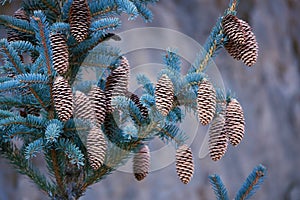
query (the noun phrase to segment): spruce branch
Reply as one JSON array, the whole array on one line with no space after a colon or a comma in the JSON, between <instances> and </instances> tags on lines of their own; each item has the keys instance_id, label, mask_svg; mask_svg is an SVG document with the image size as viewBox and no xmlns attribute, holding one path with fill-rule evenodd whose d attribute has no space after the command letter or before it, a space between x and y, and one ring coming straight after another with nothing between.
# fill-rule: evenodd
<instances>
[{"instance_id":1,"label":"spruce branch","mask_svg":"<svg viewBox=\"0 0 300 200\"><path fill-rule=\"evenodd\" d=\"M6 62L0 69L7 77L0 77L0 129L3 133L0 137L1 152L23 173L28 175L33 181L53 199L78 199L93 184L101 180L122 165L147 142L158 136L164 143L173 142L177 148L176 161L176 169L181 181L186 184L191 180L194 170L192 151L185 143L187 137L178 125L184 118L184 111L194 111L201 110L201 119L209 118L203 125L210 124L213 117L219 114L218 104L224 103L225 96L221 103L213 85L209 88L215 95L208 95L208 86L199 84L209 77L204 72L219 49L225 45L228 39L221 26L223 17L228 14L235 15L239 0L231 0L229 6L217 22L205 44L205 52L201 53L188 74L181 76L181 61L175 50L168 49L164 57L165 66L158 74L158 81L156 85L144 75L138 75L137 80L144 90L141 97L128 91L128 84L130 67L127 59L122 55L120 50L109 46L105 41L110 39L121 40L118 36L110 32L120 27L121 21L116 15L126 13L131 21L140 15L146 22L152 20L152 13L148 8L148 4L157 2L157 0L144 0L62 1L46 0L38 1L28 0L23 4L25 12L31 16L31 22L0 15L0 23L25 35L28 42L16 40L0 40L1 51ZM246 199L252 195L262 180L262 169L258 167L249 177L235 199ZM48 178L30 166L28 161L42 151L53 183L48 182ZM216 175L209 178L218 199L228 200L227 192L220 178ZM136 177L139 181L148 173L149 159L142 157L135 166ZM82 82L83 77L82 68L93 68L98 80ZM24 147L20 150L8 146L14 137L22 140ZM250 31L251 40L244 47L248 52L255 48L251 44L255 42L254 34ZM32 56L32 63L24 64L21 54L29 52ZM245 56L245 62L252 65L257 57ZM140 166L146 166L140 175L137 170ZM13 97L8 97L10 90L14 90ZM50 42L50 32L56 37ZM215 137L213 142L219 142L219 138ZM95 121L93 114L99 115ZM141 152L149 154L149 149ZM205 94L208 98L200 98ZM58 67L64 67L60 72ZM70 65L66 68L62 64ZM64 52L58 51L64 48Z\"/></svg>"},{"instance_id":2,"label":"spruce branch","mask_svg":"<svg viewBox=\"0 0 300 200\"><path fill-rule=\"evenodd\" d=\"M231 0L229 4L228 8L225 12L224 15L218 19L210 34L210 35L206 41L204 47L204 52L199 53L200 59L195 62L193 67L196 72L199 73L203 72L208 65L211 60L215 55L217 50L221 47L223 42L225 38L221 25L222 19L223 17L224 16L230 13L235 13L239 2L239 0Z\"/></svg>"},{"instance_id":3,"label":"spruce branch","mask_svg":"<svg viewBox=\"0 0 300 200\"><path fill-rule=\"evenodd\" d=\"M15 147L12 144L8 143L1 142L0 145L0 152L3 156L9 160L11 164L15 166L20 173L26 175L36 183L39 188L47 194L50 195L50 194L54 194L56 190L56 185L52 183L50 183L44 175L42 175L40 171L32 166L30 166L28 162L25 158L23 154Z\"/></svg>"},{"instance_id":4,"label":"spruce branch","mask_svg":"<svg viewBox=\"0 0 300 200\"><path fill-rule=\"evenodd\" d=\"M253 169L253 170L247 178L241 188L238 192L235 198L235 200L245 200L250 199L253 194L260 188L260 186L263 182L266 176L267 171L265 167L262 165L258 165L258 166Z\"/></svg>"},{"instance_id":5,"label":"spruce branch","mask_svg":"<svg viewBox=\"0 0 300 200\"><path fill-rule=\"evenodd\" d=\"M16 51L11 47L6 39L2 39L0 42L1 48L7 58L7 63L9 60L11 64L12 64L19 74L25 73L25 71L20 57Z\"/></svg>"},{"instance_id":6,"label":"spruce branch","mask_svg":"<svg viewBox=\"0 0 300 200\"><path fill-rule=\"evenodd\" d=\"M28 34L29 35L34 35L34 31L30 25L28 21L14 18L14 17L4 15L0 15L0 24L6 26L4 27L10 28L17 31Z\"/></svg>"},{"instance_id":7,"label":"spruce branch","mask_svg":"<svg viewBox=\"0 0 300 200\"><path fill-rule=\"evenodd\" d=\"M54 13L59 16L60 14L60 12L58 10L59 7L58 6L57 1L41 0L42 3L50 10Z\"/></svg>"},{"instance_id":8,"label":"spruce branch","mask_svg":"<svg viewBox=\"0 0 300 200\"><path fill-rule=\"evenodd\" d=\"M118 6L116 5L112 6L108 6L104 9L98 9L92 10L91 8L91 16L93 17L100 16L104 16L108 14L108 13L117 12ZM93 8L93 4L92 6L89 7Z\"/></svg>"},{"instance_id":9,"label":"spruce branch","mask_svg":"<svg viewBox=\"0 0 300 200\"><path fill-rule=\"evenodd\" d=\"M49 80L50 96L52 105L51 108L53 108L53 102L52 85L53 81L52 76L52 67L51 60L52 54L50 50L51 49L49 36L49 29L48 24L42 12L36 11L35 11L33 16L32 17L32 18L35 22L37 26L35 27L36 29L36 36L39 41L41 44L42 49L42 54L45 59L46 67ZM45 105L44 105L36 93L31 89L30 88L31 91L38 100L44 109L46 110L50 109ZM48 116L51 117L51 115Z\"/></svg>"},{"instance_id":10,"label":"spruce branch","mask_svg":"<svg viewBox=\"0 0 300 200\"><path fill-rule=\"evenodd\" d=\"M51 149L50 152L51 152L51 156L52 164L54 172L55 178L57 185L58 190L63 193L65 191L64 188L63 182L62 180L60 168L58 163L57 154L56 150L55 149Z\"/></svg>"},{"instance_id":11,"label":"spruce branch","mask_svg":"<svg viewBox=\"0 0 300 200\"><path fill-rule=\"evenodd\" d=\"M216 175L210 175L209 177L209 181L212 186L213 189L216 196L217 200L229 200L228 194L226 188L221 179L218 175L214 174Z\"/></svg>"}]
</instances>

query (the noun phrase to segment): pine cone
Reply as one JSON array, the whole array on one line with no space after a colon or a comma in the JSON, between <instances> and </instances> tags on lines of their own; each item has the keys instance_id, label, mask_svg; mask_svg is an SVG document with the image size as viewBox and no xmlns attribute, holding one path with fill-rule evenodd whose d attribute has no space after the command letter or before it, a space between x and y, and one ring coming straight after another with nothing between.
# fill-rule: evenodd
<instances>
[{"instance_id":1,"label":"pine cone","mask_svg":"<svg viewBox=\"0 0 300 200\"><path fill-rule=\"evenodd\" d=\"M74 0L71 5L69 16L70 29L71 33L75 38L77 42L81 42L85 39L87 38L89 29L91 22L91 15L87 0Z\"/></svg>"},{"instance_id":2,"label":"pine cone","mask_svg":"<svg viewBox=\"0 0 300 200\"><path fill-rule=\"evenodd\" d=\"M251 28L248 23L242 20L240 20L241 23L244 30L245 30L246 36L246 40L244 44L240 47L241 60L249 67L255 64L257 60L258 54L258 42L257 44L256 38Z\"/></svg>"},{"instance_id":3,"label":"pine cone","mask_svg":"<svg viewBox=\"0 0 300 200\"><path fill-rule=\"evenodd\" d=\"M105 118L106 110L106 97L104 91L100 88L96 86L94 86L89 93L89 98L91 102L91 105L97 121L98 126L99 125L103 123Z\"/></svg>"},{"instance_id":4,"label":"pine cone","mask_svg":"<svg viewBox=\"0 0 300 200\"><path fill-rule=\"evenodd\" d=\"M208 140L209 148L209 153L212 160L217 161L222 158L225 153L226 153L227 147L227 137L225 132L223 128L224 128L225 122L225 118L221 115L217 115L213 120L211 125L209 129L209 142Z\"/></svg>"},{"instance_id":5,"label":"pine cone","mask_svg":"<svg viewBox=\"0 0 300 200\"><path fill-rule=\"evenodd\" d=\"M222 21L222 25L224 33L228 36L228 41L224 46L225 48L231 56L235 59L240 60L240 59L249 67L256 63L258 55L258 46L255 35L253 33L251 28L248 23L240 19L233 15L226 15Z\"/></svg>"},{"instance_id":6,"label":"pine cone","mask_svg":"<svg viewBox=\"0 0 300 200\"><path fill-rule=\"evenodd\" d=\"M215 113L216 107L216 92L213 86L209 81L205 80L203 80L199 85L198 92L197 103L198 117L202 125L206 125L210 123Z\"/></svg>"},{"instance_id":7,"label":"pine cone","mask_svg":"<svg viewBox=\"0 0 300 200\"><path fill-rule=\"evenodd\" d=\"M222 21L222 26L224 33L228 36L229 40L236 44L244 44L245 40L245 31L242 27L242 25L240 21L235 15L229 14L225 16Z\"/></svg>"},{"instance_id":8,"label":"pine cone","mask_svg":"<svg viewBox=\"0 0 300 200\"><path fill-rule=\"evenodd\" d=\"M158 110L163 116L167 116L169 112L172 108L172 106L174 98L174 87L172 82L167 75L163 74L159 80L158 80L155 91L156 102L156 106Z\"/></svg>"},{"instance_id":9,"label":"pine cone","mask_svg":"<svg viewBox=\"0 0 300 200\"><path fill-rule=\"evenodd\" d=\"M232 99L228 105L226 109L225 124L224 129L227 136L230 142L233 146L237 146L241 141L244 135L244 130L245 122L242 108L238 101L236 99Z\"/></svg>"},{"instance_id":10,"label":"pine cone","mask_svg":"<svg viewBox=\"0 0 300 200\"><path fill-rule=\"evenodd\" d=\"M104 134L101 129L96 126L94 126L90 131L87 137L87 147L86 145L88 156L89 162L92 168L95 170L99 169L103 164L104 162L106 153L107 145L104 135Z\"/></svg>"},{"instance_id":11,"label":"pine cone","mask_svg":"<svg viewBox=\"0 0 300 200\"><path fill-rule=\"evenodd\" d=\"M186 145L183 145L179 147L176 152L176 168L177 174L182 182L185 184L189 183L193 175L194 171L194 165L193 161L192 152L190 148Z\"/></svg>"},{"instance_id":12,"label":"pine cone","mask_svg":"<svg viewBox=\"0 0 300 200\"><path fill-rule=\"evenodd\" d=\"M8 29L7 34L7 40L10 42L22 40L26 40L27 38L26 39L26 34L13 29ZM18 19L29 21L29 18L23 8L18 9L16 12L15 12L13 16Z\"/></svg>"},{"instance_id":13,"label":"pine cone","mask_svg":"<svg viewBox=\"0 0 300 200\"><path fill-rule=\"evenodd\" d=\"M112 98L118 96L125 96L127 91L128 91L129 71L130 67L127 59L123 56L121 58L120 65L115 69L112 72L108 77L106 82L105 93L107 100L107 112L111 113L113 110L111 103Z\"/></svg>"},{"instance_id":14,"label":"pine cone","mask_svg":"<svg viewBox=\"0 0 300 200\"><path fill-rule=\"evenodd\" d=\"M61 75L65 74L69 67L69 54L67 45L65 37L62 34L58 33L52 33L50 36L51 46L53 54L53 68Z\"/></svg>"},{"instance_id":15,"label":"pine cone","mask_svg":"<svg viewBox=\"0 0 300 200\"><path fill-rule=\"evenodd\" d=\"M135 178L139 181L143 180L148 174L149 173L150 163L150 154L149 149L147 145L143 145L138 152L134 155L133 162L133 171Z\"/></svg>"},{"instance_id":16,"label":"pine cone","mask_svg":"<svg viewBox=\"0 0 300 200\"><path fill-rule=\"evenodd\" d=\"M92 122L94 121L94 114L89 98L83 93L79 91L76 91L74 97L74 116L75 118L79 118L89 120Z\"/></svg>"},{"instance_id":17,"label":"pine cone","mask_svg":"<svg viewBox=\"0 0 300 200\"><path fill-rule=\"evenodd\" d=\"M135 94L130 92L127 92L126 96L132 100L139 109L143 117L146 118L148 117L148 109L144 106L141 104L139 97Z\"/></svg>"},{"instance_id":18,"label":"pine cone","mask_svg":"<svg viewBox=\"0 0 300 200\"><path fill-rule=\"evenodd\" d=\"M73 99L72 90L70 86L67 81L63 77L59 76L54 80L52 91L54 103L54 106L58 114L58 116L61 121L67 121L72 116L73 110Z\"/></svg>"}]
</instances>

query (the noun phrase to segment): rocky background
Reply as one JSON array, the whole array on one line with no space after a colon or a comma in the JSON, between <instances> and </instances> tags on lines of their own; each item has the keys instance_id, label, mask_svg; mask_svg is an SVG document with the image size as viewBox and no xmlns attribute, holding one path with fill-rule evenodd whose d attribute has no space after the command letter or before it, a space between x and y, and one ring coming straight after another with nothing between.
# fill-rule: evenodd
<instances>
[{"instance_id":1,"label":"rocky background","mask_svg":"<svg viewBox=\"0 0 300 200\"><path fill-rule=\"evenodd\" d=\"M231 88L237 95L244 109L246 121L246 134L241 144L236 148L230 148L223 159L218 162L211 161L209 157L199 160L198 152L206 129L200 129L197 137L191 145L195 160L195 172L194 177L188 185L183 185L177 177L174 164L152 173L143 182L137 182L130 173L116 172L88 190L82 199L141 199L145 200L156 199L193 199L214 199L214 194L209 185L207 175L215 173L219 174L226 185L231 199L254 166L260 163L264 164L268 169L268 176L264 183L253 199L273 199L300 200L300 194L300 144L300 24L300 2L296 0L241 0L238 12L239 17L249 22L253 29L259 44L259 58L257 64L250 69L241 63L233 60L223 49L215 60L227 88ZM154 22L145 25L141 20L133 22L123 21L123 31L133 27L156 26L177 30L189 36L203 44L218 16L222 14L227 5L228 1L222 0L169 0L160 2L152 8L154 15ZM6 200L47 199L26 177L16 174L4 159L0 159L0 200ZM8 7L1 7L0 13L11 13L16 9L17 3L13 3Z\"/></svg>"}]
</instances>

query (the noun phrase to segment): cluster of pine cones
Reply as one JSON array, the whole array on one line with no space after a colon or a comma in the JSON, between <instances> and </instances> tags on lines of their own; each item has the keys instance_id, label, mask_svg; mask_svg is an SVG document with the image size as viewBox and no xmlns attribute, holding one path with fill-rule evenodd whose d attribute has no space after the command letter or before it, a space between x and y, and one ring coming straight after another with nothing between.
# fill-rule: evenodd
<instances>
[{"instance_id":1,"label":"cluster of pine cones","mask_svg":"<svg viewBox=\"0 0 300 200\"><path fill-rule=\"evenodd\" d=\"M209 153L212 160L216 161L222 158L227 149L227 144L229 143L236 147L240 143L244 135L244 130L245 122L242 107L236 99L232 98L228 103L224 101L221 104L222 110L217 113L216 111L217 103L217 95L214 86L205 78L198 84L197 104L198 117L202 125L206 125L211 124L209 130ZM155 89L156 107L159 112L164 116L167 116L173 106L174 94L174 87L172 82L168 76L164 74L158 81ZM177 174L183 183L188 183L193 175L193 159L191 150L185 145L183 145L178 148L176 155L176 164Z\"/></svg>"},{"instance_id":2,"label":"cluster of pine cones","mask_svg":"<svg viewBox=\"0 0 300 200\"><path fill-rule=\"evenodd\" d=\"M236 99L230 99L229 103L221 102L221 106L222 110L218 113L216 113L216 107L217 103L216 92L212 84L208 80L204 79L199 85L198 92L197 103L198 113L198 117L202 125L207 125L211 123L209 130L209 152L212 160L216 161L222 158L226 151L228 140L233 146L237 146L241 141L243 137L244 133L244 128L245 124L243 112L242 107Z\"/></svg>"},{"instance_id":3,"label":"cluster of pine cones","mask_svg":"<svg viewBox=\"0 0 300 200\"><path fill-rule=\"evenodd\" d=\"M53 103L59 119L64 122L74 117L92 121L95 125L91 129L87 137L87 147L88 157L91 167L95 170L99 169L104 163L107 146L105 136L100 126L104 123L106 114L114 111L111 102L112 98L116 96L128 96L129 64L125 57L121 57L120 65L108 76L104 92L99 86L94 86L91 90L88 95L78 91L73 92L68 82L63 76L68 70L69 66L69 55L67 43L65 36L60 33L52 33L50 36L51 45L53 56L53 68L57 71L58 75L55 79L52 87ZM213 161L216 161L222 158L226 151L228 142L236 147L243 138L245 124L242 107L236 99L231 99L227 102L223 102L223 110L216 114L217 97L216 92L212 84L208 80L204 79L198 85L197 105L198 117L202 125L206 125L211 124L209 131L209 153ZM231 56L238 60L242 60L246 65L251 66L257 61L258 47L255 36L246 22L230 14L223 17L222 24L223 31L228 40L225 44L225 48ZM75 38L77 42L81 42L87 38L91 19L89 8L86 0L74 0L71 6L69 19L71 35ZM156 86L155 93L156 108L163 116L167 116L170 111L173 107L174 95L174 85L168 76L164 74L158 81ZM194 165L192 151L187 145L183 144L178 147L176 153L176 171L181 181L186 184L191 180L194 172ZM150 154L149 147L145 144L140 144L138 151L134 154L133 163L133 170L135 178L140 181L146 177L149 171L150 165ZM138 107L141 111L143 116L148 117L147 108L143 107L136 95L130 93L129 97ZM21 40L24 36L11 31L8 35L10 41ZM15 15L18 18L27 20L25 14L22 10L18 10Z\"/></svg>"}]
</instances>

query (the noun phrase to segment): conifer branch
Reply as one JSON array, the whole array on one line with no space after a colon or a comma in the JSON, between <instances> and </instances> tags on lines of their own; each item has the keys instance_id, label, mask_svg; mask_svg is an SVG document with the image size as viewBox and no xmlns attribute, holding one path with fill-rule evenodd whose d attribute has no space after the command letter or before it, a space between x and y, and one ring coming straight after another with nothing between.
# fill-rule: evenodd
<instances>
[{"instance_id":1,"label":"conifer branch","mask_svg":"<svg viewBox=\"0 0 300 200\"><path fill-rule=\"evenodd\" d=\"M51 109L53 109L53 98L52 89L53 83L51 65L51 55L49 55L48 47L46 37L44 30L43 24L40 18L38 17L32 16L32 18L36 21L37 21L39 29L39 33L41 38L42 45L44 50L45 59L47 68L47 72L49 79L49 86L50 88L49 93L50 91L51 105L52 103ZM49 110L39 97L35 91L34 92L32 88L30 88L31 91L45 110ZM49 117L51 117L52 116L50 114ZM51 119L53 118L49 118Z\"/></svg>"},{"instance_id":2,"label":"conifer branch","mask_svg":"<svg viewBox=\"0 0 300 200\"><path fill-rule=\"evenodd\" d=\"M218 175L210 175L209 178L210 184L211 184L215 194L217 198L217 200L229 200L228 194L224 184L223 183L221 179Z\"/></svg>"},{"instance_id":3,"label":"conifer branch","mask_svg":"<svg viewBox=\"0 0 300 200\"><path fill-rule=\"evenodd\" d=\"M124 0L90 1L85 0L71 1L55 1L51 0L33 1L24 1L22 13L18 12L12 17L0 15L0 24L12 29L8 38L0 41L1 49L5 59L5 65L0 67L5 76L0 77L0 132L0 153L4 154L20 172L27 175L54 200L63 199L77 199L84 194L88 187L104 178L115 170L134 154L141 156L133 166L135 177L139 180L145 178L149 168L149 148L140 151L142 146L148 141L158 136L164 143L173 142L176 148L176 170L181 181L186 184L191 180L194 172L194 166L191 149L185 144L186 134L177 126L185 117L184 111L198 113L198 117L203 125L208 125L219 113L220 107L228 122L224 140L216 133L209 144L220 143L220 138L228 144L232 135L240 139L244 132L242 109L231 108L230 103L219 102L229 97L219 98L213 84L203 83L204 78L210 79L204 72L219 49L223 46L235 58L241 58L246 65L251 66L256 62L258 49L255 37L249 25L240 19L229 21L223 16L235 17L239 0L231 0L223 15L217 21L205 43L205 51L200 54L190 71L182 77L181 61L175 50L168 49L164 57L165 66L158 74L157 84L151 82L144 74L137 77L138 82L144 89L141 97L128 91L128 84L130 67L128 61L119 49L110 46L106 43L99 44L110 38L119 41L120 37L109 31L119 28L122 22L116 15L127 14L130 21L140 16L147 22L152 20L152 13L148 8L149 4L157 2L157 0ZM258 167L249 176L237 195L236 200L249 198L262 182L265 172L263 167ZM30 159L36 156L40 152L44 153L50 177L44 175L29 164ZM227 200L227 192L221 180L217 175L209 177L217 198ZM80 70L85 67L94 68L98 81L79 82L85 77ZM23 145L21 150L9 145L14 144L12 138L22 139ZM23 63L22 53L31 53L32 63ZM248 40L241 50L234 43L237 37L238 42ZM67 40L63 37L53 40L52 34L67 35ZM235 119L239 119L239 127L233 126ZM231 134L233 129L240 130L239 134ZM10 96L10 90L18 91ZM26 20L19 18L26 15ZM230 47L228 40L233 40ZM64 48L63 54L58 50ZM213 129L219 132L220 127ZM93 87L98 88L91 93ZM54 179L48 182L49 177ZM60 65L65 63L67 67Z\"/></svg>"},{"instance_id":4,"label":"conifer branch","mask_svg":"<svg viewBox=\"0 0 300 200\"><path fill-rule=\"evenodd\" d=\"M59 166L58 164L57 153L55 149L51 149L50 151L51 153L52 163L54 171L55 178L57 183L57 186L60 192L64 192L64 188L62 179Z\"/></svg>"},{"instance_id":5,"label":"conifer branch","mask_svg":"<svg viewBox=\"0 0 300 200\"><path fill-rule=\"evenodd\" d=\"M32 87L29 87L29 89L34 96L43 108L46 109L47 107L37 93Z\"/></svg>"},{"instance_id":6,"label":"conifer branch","mask_svg":"<svg viewBox=\"0 0 300 200\"><path fill-rule=\"evenodd\" d=\"M47 8L51 10L51 11L57 15L60 15L60 12L58 12L57 8L53 7L47 0L41 0L41 2L45 5L46 5Z\"/></svg>"},{"instance_id":7,"label":"conifer branch","mask_svg":"<svg viewBox=\"0 0 300 200\"><path fill-rule=\"evenodd\" d=\"M7 48L7 45L3 45L2 48L3 49L5 53L8 58L19 74L20 74L24 73L24 69L23 71L21 65L20 67L21 60L19 60L19 63L17 59L16 61L14 57ZM17 58L21 58L19 57L17 56Z\"/></svg>"},{"instance_id":8,"label":"conifer branch","mask_svg":"<svg viewBox=\"0 0 300 200\"><path fill-rule=\"evenodd\" d=\"M5 53L8 57L10 61L13 65L19 74L23 74L24 72L23 68L21 65L20 67L21 61L20 59L18 63L18 61L14 59L14 57L11 53L7 48L7 45L2 45L2 49L3 49ZM29 89L31 92L35 97L43 108L47 108L46 107L44 103L33 88L29 86ZM17 58L19 58L18 56Z\"/></svg>"},{"instance_id":9,"label":"conifer branch","mask_svg":"<svg viewBox=\"0 0 300 200\"><path fill-rule=\"evenodd\" d=\"M199 73L203 72L208 65L210 61L213 57L220 46L223 42L224 40L223 31L221 25L221 18L223 17L220 17L217 21L216 25L215 26L212 30L209 37L208 38L205 43L205 47L204 51L205 51L202 59L199 63L198 66L193 66L196 68L196 72ZM225 12L223 16L224 16L229 13L235 13L239 2L239 0L231 0L229 4L229 7Z\"/></svg>"},{"instance_id":10,"label":"conifer branch","mask_svg":"<svg viewBox=\"0 0 300 200\"><path fill-rule=\"evenodd\" d=\"M0 24L6 26L4 27L10 28L17 31L31 35L34 35L34 32L27 21L26 20L16 19L15 19L10 16L0 15ZM11 23L13 22L18 22L16 23ZM23 23L25 24L20 24Z\"/></svg>"},{"instance_id":11,"label":"conifer branch","mask_svg":"<svg viewBox=\"0 0 300 200\"><path fill-rule=\"evenodd\" d=\"M259 166L255 167L246 180L238 192L235 198L235 200L245 200L250 198L260 186L264 180L266 176L267 171L265 167L262 165L257 165Z\"/></svg>"},{"instance_id":12,"label":"conifer branch","mask_svg":"<svg viewBox=\"0 0 300 200\"><path fill-rule=\"evenodd\" d=\"M116 11L117 11L118 7L117 5L109 7L108 7L104 10L100 10L96 12L92 12L91 15L93 17L95 17L99 15L105 15L111 12Z\"/></svg>"},{"instance_id":13,"label":"conifer branch","mask_svg":"<svg viewBox=\"0 0 300 200\"><path fill-rule=\"evenodd\" d=\"M37 184L39 188L47 194L54 194L56 189L54 188L57 187L53 184L48 182L45 176L43 176L39 170L34 168L33 167L28 165L28 162L19 150L15 147L9 143L4 144L2 141L0 144L1 145L0 152L5 158L9 159L10 163L14 165L21 174L25 174Z\"/></svg>"},{"instance_id":14,"label":"conifer branch","mask_svg":"<svg viewBox=\"0 0 300 200\"><path fill-rule=\"evenodd\" d=\"M231 12L235 12L239 2L239 0L231 0L231 1L229 8L230 13Z\"/></svg>"},{"instance_id":15,"label":"conifer branch","mask_svg":"<svg viewBox=\"0 0 300 200\"><path fill-rule=\"evenodd\" d=\"M205 68L208 64L210 60L213 56L213 55L217 48L217 42L218 41L214 40L211 45L206 54L199 67L196 72L199 73L203 72ZM223 32L220 30L219 34L220 34Z\"/></svg>"}]
</instances>

